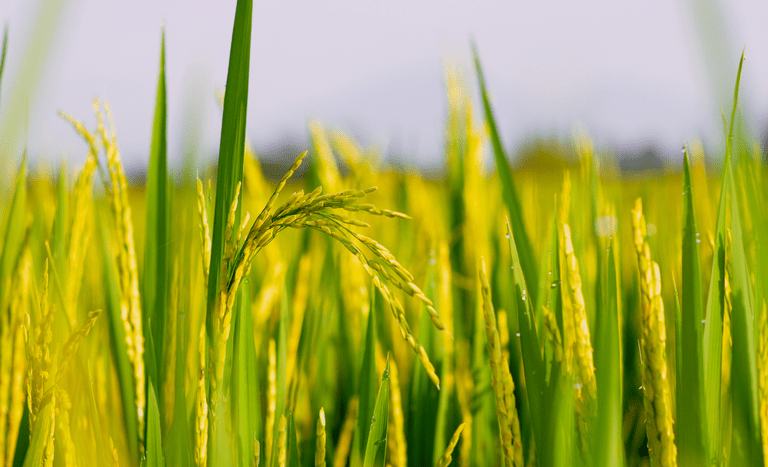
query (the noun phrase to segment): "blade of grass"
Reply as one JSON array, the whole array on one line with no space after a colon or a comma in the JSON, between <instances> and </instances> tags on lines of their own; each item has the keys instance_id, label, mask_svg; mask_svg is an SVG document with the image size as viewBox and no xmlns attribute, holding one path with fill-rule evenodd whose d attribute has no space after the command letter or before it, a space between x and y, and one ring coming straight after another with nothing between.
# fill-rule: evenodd
<instances>
[{"instance_id":1,"label":"blade of grass","mask_svg":"<svg viewBox=\"0 0 768 467\"><path fill-rule=\"evenodd\" d=\"M167 308L168 273L168 259L170 239L169 230L169 190L167 170L167 155L166 120L167 114L165 68L165 36L164 29L161 36L160 59L160 67L158 77L151 148L147 175L146 234L143 281L143 294L144 326L145 334L149 333L147 322L152 321L152 336L155 346L156 367L160 378L170 369L163 368L164 360L165 312ZM163 387L163 381L155 381L156 387Z\"/></svg>"},{"instance_id":2,"label":"blade of grass","mask_svg":"<svg viewBox=\"0 0 768 467\"><path fill-rule=\"evenodd\" d=\"M513 285L516 291L517 299L517 312L519 324L521 347L526 385L530 409L534 438L539 448L544 449L546 445L544 441L546 437L541 419L534 414L543 414L543 403L546 387L544 367L539 339L535 325L532 303L532 299L528 296L527 287L516 245L516 235L507 221L507 235L509 242L513 273Z\"/></svg>"},{"instance_id":3,"label":"blade of grass","mask_svg":"<svg viewBox=\"0 0 768 467\"><path fill-rule=\"evenodd\" d=\"M240 308L237 313L237 318L234 328L234 345L232 379L231 387L235 430L238 438L239 460L241 466L250 467L253 454L253 439L261 439L261 415L256 356L251 311L250 293L248 287L244 287Z\"/></svg>"},{"instance_id":4,"label":"blade of grass","mask_svg":"<svg viewBox=\"0 0 768 467\"><path fill-rule=\"evenodd\" d=\"M680 362L677 374L677 439L679 466L699 466L709 457L707 440L704 435L707 431L707 410L704 379L703 326L704 313L703 294L701 286L701 271L698 247L700 240L695 219L689 155L684 145L683 203L682 274L682 303L680 320L674 324L679 331L680 339L677 344L677 357Z\"/></svg>"},{"instance_id":5,"label":"blade of grass","mask_svg":"<svg viewBox=\"0 0 768 467\"><path fill-rule=\"evenodd\" d=\"M147 434L146 439L146 453L142 463L147 467L161 467L165 465L163 453L160 417L159 409L156 395L153 383L150 379L148 386Z\"/></svg>"},{"instance_id":6,"label":"blade of grass","mask_svg":"<svg viewBox=\"0 0 768 467\"><path fill-rule=\"evenodd\" d=\"M246 119L250 57L251 30L252 24L252 0L237 0L224 102L217 177L214 219L212 229L210 268L211 273L209 278L207 299L208 313L208 334L211 338L211 315L220 284L220 272L224 253L225 233L228 211L234 199L236 187L242 182L243 174ZM234 225L238 226L242 202L239 202Z\"/></svg>"},{"instance_id":7,"label":"blade of grass","mask_svg":"<svg viewBox=\"0 0 768 467\"><path fill-rule=\"evenodd\" d=\"M388 411L389 395L389 356L388 354L386 366L376 400L375 406L372 417L370 419L370 424L365 428L368 435L363 466L366 467L384 467L386 454L387 444Z\"/></svg>"},{"instance_id":8,"label":"blade of grass","mask_svg":"<svg viewBox=\"0 0 768 467\"><path fill-rule=\"evenodd\" d=\"M187 329L186 322L186 314L181 314L177 317L176 332L175 366L174 391L174 416L166 441L166 456L170 465L181 467L190 467L193 462L191 454L192 450L184 386L184 379L187 343L186 342Z\"/></svg>"},{"instance_id":9,"label":"blade of grass","mask_svg":"<svg viewBox=\"0 0 768 467\"><path fill-rule=\"evenodd\" d=\"M359 394L359 401L357 417L356 430L354 437L353 456L353 462L358 463L362 460L366 450L369 433L369 424L375 408L378 376L376 370L376 321L375 317L376 303L376 292L370 294L371 304L367 322L362 358L360 365L358 382Z\"/></svg>"},{"instance_id":10,"label":"blade of grass","mask_svg":"<svg viewBox=\"0 0 768 467\"><path fill-rule=\"evenodd\" d=\"M523 222L522 209L517 194L514 181L507 157L500 139L487 92L477 49L473 43L473 56L480 86L480 90L484 109L494 153L497 169L501 183L503 201L507 208L512 229L517 236L516 241L518 245L518 255L526 282L534 286L538 279L536 263L533 250ZM532 286L528 294L536 304L537 288Z\"/></svg>"},{"instance_id":11,"label":"blade of grass","mask_svg":"<svg viewBox=\"0 0 768 467\"><path fill-rule=\"evenodd\" d=\"M291 412L288 417L287 432L287 467L301 467L299 456L298 443L295 424L294 421L293 413Z\"/></svg>"},{"instance_id":12,"label":"blade of grass","mask_svg":"<svg viewBox=\"0 0 768 467\"><path fill-rule=\"evenodd\" d=\"M624 449L622 435L623 407L621 355L619 312L619 283L616 266L615 241L608 251L606 261L599 262L597 303L599 307L597 311L595 349L595 373L597 381L598 406L593 449L595 465L609 467L620 467L624 465Z\"/></svg>"},{"instance_id":13,"label":"blade of grass","mask_svg":"<svg viewBox=\"0 0 768 467\"><path fill-rule=\"evenodd\" d=\"M287 331L288 321L287 316L289 304L287 294L284 287L282 297L276 343L276 384L275 415L277 421L286 411L286 375ZM275 422L273 430L273 437L272 458L269 463L271 467L277 466L278 441L279 423Z\"/></svg>"}]
</instances>

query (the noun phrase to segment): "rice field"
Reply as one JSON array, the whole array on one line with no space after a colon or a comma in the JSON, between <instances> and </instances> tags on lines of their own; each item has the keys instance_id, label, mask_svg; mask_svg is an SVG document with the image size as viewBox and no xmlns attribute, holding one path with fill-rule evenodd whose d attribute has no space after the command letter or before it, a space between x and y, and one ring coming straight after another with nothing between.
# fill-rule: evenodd
<instances>
[{"instance_id":1,"label":"rice field","mask_svg":"<svg viewBox=\"0 0 768 467\"><path fill-rule=\"evenodd\" d=\"M485 88L478 51L473 79L449 72L445 137L445 176L436 179L388 167L374 149L362 148L350 137L313 122L308 152L284 155L293 162L281 180L269 181L245 139L252 4L239 0L234 25L218 164L191 177L172 177L167 168L165 54L161 58L146 185L128 184L118 147L120 117L96 100L93 115L61 115L83 141L84 165L49 176L20 162L10 194L0 202L0 466L356 466L768 466L768 219L761 152L739 125L738 91L743 55L736 72L733 106L724 118L725 148L706 157L700 144L681 146L682 170L629 178L582 135L561 146L562 161L551 169L513 169L494 123L494 109ZM474 114L467 83L479 83L483 114Z\"/></svg>"}]
</instances>

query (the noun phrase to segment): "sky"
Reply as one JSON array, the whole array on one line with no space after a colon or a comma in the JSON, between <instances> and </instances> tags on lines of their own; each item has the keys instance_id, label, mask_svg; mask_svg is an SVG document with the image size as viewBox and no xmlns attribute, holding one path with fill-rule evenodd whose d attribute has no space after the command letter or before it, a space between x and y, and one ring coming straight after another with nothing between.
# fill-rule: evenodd
<instances>
[{"instance_id":1,"label":"sky","mask_svg":"<svg viewBox=\"0 0 768 467\"><path fill-rule=\"evenodd\" d=\"M307 149L307 124L314 118L329 128L350 131L365 145L373 145L414 165L439 165L442 160L446 111L445 66L458 65L472 94L477 95L470 49L472 39L477 45L503 140L510 153L534 136L570 137L576 128L589 133L598 148L626 151L654 144L670 161L680 157L681 143L699 138L716 149L722 140L721 110L730 105L739 56L746 45L741 100L747 119L762 136L768 117L768 1L738 0L720 4L717 0L536 2L397 0L374 2L347 0L255 2L254 9L247 136L258 151L271 153L288 143ZM217 152L222 118L215 93L225 86L235 1L161 0L106 1L102 0L1 0L0 23L9 26L8 59L0 93L0 157L19 160L25 139L29 153L55 163L64 157L74 166L82 161L88 148L57 112L63 110L94 127L93 98L110 102L122 156L129 169L142 170L148 159L158 69L161 29L165 27L167 64L169 161L174 168L181 165L185 152L193 151L210 161Z\"/></svg>"}]
</instances>

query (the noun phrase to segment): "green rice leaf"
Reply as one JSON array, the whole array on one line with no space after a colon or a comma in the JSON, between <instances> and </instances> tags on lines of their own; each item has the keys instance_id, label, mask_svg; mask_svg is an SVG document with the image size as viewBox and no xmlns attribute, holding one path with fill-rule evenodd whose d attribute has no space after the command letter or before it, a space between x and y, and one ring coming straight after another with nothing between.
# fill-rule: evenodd
<instances>
[{"instance_id":1,"label":"green rice leaf","mask_svg":"<svg viewBox=\"0 0 768 467\"><path fill-rule=\"evenodd\" d=\"M220 284L220 275L215 271L220 271L224 253L225 235L228 212L233 201L238 183L242 182L243 173L249 74L253 0L238 0L235 15L224 103L217 175L214 219L212 226L210 268L211 273L209 278L207 299L208 313L207 329L211 338L211 316ZM234 225L238 225L242 203L239 202Z\"/></svg>"},{"instance_id":2,"label":"green rice leaf","mask_svg":"<svg viewBox=\"0 0 768 467\"><path fill-rule=\"evenodd\" d=\"M550 415L547 421L548 425L546 444L541 442L541 449L536 449L542 457L541 464L554 467L571 467L579 456L577 449L574 410L574 398L573 383L567 375L555 369L552 390L552 404L548 411Z\"/></svg>"},{"instance_id":3,"label":"green rice leaf","mask_svg":"<svg viewBox=\"0 0 768 467\"><path fill-rule=\"evenodd\" d=\"M184 386L184 377L187 345L186 340L187 327L186 322L186 314L181 314L177 317L176 336L174 392L174 417L166 441L165 451L169 466L189 467L194 463L191 456L192 450Z\"/></svg>"},{"instance_id":4,"label":"green rice leaf","mask_svg":"<svg viewBox=\"0 0 768 467\"><path fill-rule=\"evenodd\" d=\"M286 412L286 382L287 334L288 318L287 316L289 304L287 294L284 287L281 304L276 343L276 398L275 421L273 435L272 459L270 461L270 466L275 467L277 464L279 421L279 416Z\"/></svg>"},{"instance_id":5,"label":"green rice leaf","mask_svg":"<svg viewBox=\"0 0 768 467\"><path fill-rule=\"evenodd\" d=\"M595 374L597 382L598 405L592 449L595 466L620 467L624 465L624 449L622 435L623 405L621 356L621 329L619 319L619 281L616 265L615 243L614 241L606 255L601 255L604 260L599 261L597 303L599 307L597 311L595 349Z\"/></svg>"},{"instance_id":6,"label":"green rice leaf","mask_svg":"<svg viewBox=\"0 0 768 467\"><path fill-rule=\"evenodd\" d=\"M383 374L381 385L379 389L372 417L370 419L370 425L366 426L364 430L368 433L363 467L384 467L386 454L387 444L388 411L389 393L389 356L387 356L387 361L385 370Z\"/></svg>"},{"instance_id":7,"label":"green rice leaf","mask_svg":"<svg viewBox=\"0 0 768 467\"><path fill-rule=\"evenodd\" d=\"M376 370L376 321L375 317L376 311L376 292L370 294L371 304L368 318L358 381L359 395L359 401L355 437L354 435L353 458L354 462L358 462L365 456L368 441L370 421L375 409L378 377Z\"/></svg>"},{"instance_id":8,"label":"green rice leaf","mask_svg":"<svg viewBox=\"0 0 768 467\"><path fill-rule=\"evenodd\" d=\"M248 287L244 287L241 303L233 329L234 340L233 365L231 386L233 410L233 421L238 441L239 461L241 466L250 467L253 454L253 439L261 439L261 411L259 403L260 398L254 337L251 310L250 294Z\"/></svg>"},{"instance_id":9,"label":"green rice leaf","mask_svg":"<svg viewBox=\"0 0 768 467\"><path fill-rule=\"evenodd\" d=\"M473 56L478 77L485 115L489 131L497 168L501 183L502 197L507 208L512 229L517 237L518 252L523 274L528 284L535 285L538 279L536 262L533 250L523 222L522 208L519 201L511 169L499 135L488 96L477 50L473 44ZM534 285L527 293L533 300L536 304L537 289Z\"/></svg>"},{"instance_id":10,"label":"green rice leaf","mask_svg":"<svg viewBox=\"0 0 768 467\"><path fill-rule=\"evenodd\" d=\"M536 329L532 304L533 300L528 294L528 289L521 265L516 244L516 235L507 221L507 235L509 242L513 273L513 285L515 289L517 298L517 312L519 324L521 348L528 398L528 402L532 416L532 423L534 439L543 441L546 437L541 418L536 416L545 410L543 404L546 387L544 366L538 334ZM544 444L537 441L537 445L543 448Z\"/></svg>"},{"instance_id":11,"label":"green rice leaf","mask_svg":"<svg viewBox=\"0 0 768 467\"><path fill-rule=\"evenodd\" d=\"M150 381L148 387L147 423L146 452L144 460L147 463L141 462L148 467L161 467L165 465L165 461L162 448L162 440L160 418L160 414L156 395L153 383Z\"/></svg>"},{"instance_id":12,"label":"green rice leaf","mask_svg":"<svg viewBox=\"0 0 768 467\"><path fill-rule=\"evenodd\" d=\"M299 456L298 443L296 431L296 427L294 421L293 413L292 412L288 414L287 427L287 467L301 467Z\"/></svg>"},{"instance_id":13,"label":"green rice leaf","mask_svg":"<svg viewBox=\"0 0 768 467\"><path fill-rule=\"evenodd\" d=\"M679 451L678 459L681 466L699 466L708 458L707 425L707 408L705 392L703 340L704 309L698 246L701 240L696 226L690 168L690 162L687 149L684 148L683 201L682 275L682 302L680 319L675 322L680 338L677 342L677 357L679 362L677 376L677 417L677 444Z\"/></svg>"},{"instance_id":14,"label":"green rice leaf","mask_svg":"<svg viewBox=\"0 0 768 467\"><path fill-rule=\"evenodd\" d=\"M144 332L147 336L150 330L146 327L148 320L152 322L152 336L155 346L155 364L161 379L165 373L164 362L165 312L167 307L167 293L168 287L170 234L169 229L169 190L167 170L167 126L166 117L167 113L165 71L165 45L163 32L161 38L160 61L151 147L147 178L146 233L144 264L143 287ZM162 381L155 381L156 387L162 387Z\"/></svg>"}]
</instances>

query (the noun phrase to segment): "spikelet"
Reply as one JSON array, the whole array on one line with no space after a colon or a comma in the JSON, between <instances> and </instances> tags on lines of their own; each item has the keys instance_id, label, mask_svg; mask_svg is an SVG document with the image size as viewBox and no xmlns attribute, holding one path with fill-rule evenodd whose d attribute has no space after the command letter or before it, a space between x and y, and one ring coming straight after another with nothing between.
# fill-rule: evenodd
<instances>
[{"instance_id":1,"label":"spikelet","mask_svg":"<svg viewBox=\"0 0 768 467\"><path fill-rule=\"evenodd\" d=\"M594 415L597 392L593 354L579 270L579 264L574 252L569 224L563 223L561 227L562 231L561 258L563 264L561 278L563 284L561 288L563 303L563 322L571 322L572 326L564 327L575 334L568 339L573 341L574 357L573 365L578 383L575 389L575 403L576 421L579 438L579 446L583 456L589 455L588 420ZM585 462L590 463L586 456Z\"/></svg>"},{"instance_id":2,"label":"spikelet","mask_svg":"<svg viewBox=\"0 0 768 467\"><path fill-rule=\"evenodd\" d=\"M677 466L677 451L674 440L670 384L666 358L666 334L663 304L661 297L661 278L658 264L651 260L649 246L645 240L646 234L646 225L642 210L642 202L639 198L635 201L632 213L634 233L634 243L638 259L642 300L642 333L640 345L641 349L642 370L649 452L656 463L662 467Z\"/></svg>"},{"instance_id":3,"label":"spikelet","mask_svg":"<svg viewBox=\"0 0 768 467\"><path fill-rule=\"evenodd\" d=\"M358 397L354 396L349 402L343 425L334 452L333 467L346 467L351 447L356 420L358 405Z\"/></svg>"},{"instance_id":4,"label":"spikelet","mask_svg":"<svg viewBox=\"0 0 768 467\"><path fill-rule=\"evenodd\" d=\"M204 280L204 284L208 284L211 250L211 240L206 208L206 198L201 180L198 178L196 182L197 191L198 211L200 219L200 235L203 271Z\"/></svg>"},{"instance_id":5,"label":"spikelet","mask_svg":"<svg viewBox=\"0 0 768 467\"><path fill-rule=\"evenodd\" d=\"M277 461L276 465L279 467L285 467L286 463L287 455L287 433L286 429L287 421L285 415L281 415L279 422L278 429L278 436L277 447L278 451L277 456Z\"/></svg>"},{"instance_id":6,"label":"spikelet","mask_svg":"<svg viewBox=\"0 0 768 467\"><path fill-rule=\"evenodd\" d=\"M326 428L325 413L323 408L321 408L316 426L316 445L314 467L326 467Z\"/></svg>"},{"instance_id":7,"label":"spikelet","mask_svg":"<svg viewBox=\"0 0 768 467\"><path fill-rule=\"evenodd\" d=\"M56 427L58 431L57 439L60 441L61 450L64 458L64 466L68 467L72 467L76 466L75 451L75 446L72 439L71 432L70 418L69 415L72 408L72 405L68 395L65 391L57 388L58 396L58 403L55 408L56 418Z\"/></svg>"},{"instance_id":8,"label":"spikelet","mask_svg":"<svg viewBox=\"0 0 768 467\"><path fill-rule=\"evenodd\" d=\"M88 334L95 324L96 320L101 312L101 309L89 312L86 320L84 324L72 334L64 345L62 354L59 361L56 377L56 381L58 382L63 374L68 368L70 360L72 359L80 343Z\"/></svg>"},{"instance_id":9,"label":"spikelet","mask_svg":"<svg viewBox=\"0 0 768 467\"><path fill-rule=\"evenodd\" d=\"M505 363L502 358L499 338L491 296L490 286L487 278L485 261L481 257L479 270L482 292L483 312L485 323L486 335L488 342L487 346L492 376L492 384L496 401L497 414L505 465L507 467L522 467L522 455L521 442L520 438L514 438L511 420L517 418L516 413L508 413L508 406L505 393L512 393L504 388L511 379L507 379L504 371Z\"/></svg>"},{"instance_id":10,"label":"spikelet","mask_svg":"<svg viewBox=\"0 0 768 467\"><path fill-rule=\"evenodd\" d=\"M197 467L204 467L207 465L208 421L208 407L206 394L205 373L206 364L205 353L206 346L205 341L206 335L204 321L200 329L199 341L199 368L197 382L197 392L195 410L195 443L194 454Z\"/></svg>"},{"instance_id":11,"label":"spikelet","mask_svg":"<svg viewBox=\"0 0 768 467\"><path fill-rule=\"evenodd\" d=\"M49 292L48 261L46 260L44 269L42 294L39 309L39 319L36 326L32 327L29 314L26 315L27 322L25 327L27 350L27 358L30 363L28 373L28 399L30 434L30 440L43 404L44 395L50 376L51 366L50 345L52 338L52 326L55 308L49 305ZM31 330L34 336L28 335Z\"/></svg>"},{"instance_id":12,"label":"spikelet","mask_svg":"<svg viewBox=\"0 0 768 467\"><path fill-rule=\"evenodd\" d=\"M254 439L253 442L253 459L252 457L251 467L259 467L260 463L261 455L261 451L260 442L256 439Z\"/></svg>"},{"instance_id":13,"label":"spikelet","mask_svg":"<svg viewBox=\"0 0 768 467\"><path fill-rule=\"evenodd\" d=\"M758 357L757 361L759 396L759 415L764 466L768 466L768 309L764 300L762 304L762 308L758 314Z\"/></svg>"},{"instance_id":14,"label":"spikelet","mask_svg":"<svg viewBox=\"0 0 768 467\"><path fill-rule=\"evenodd\" d=\"M276 379L277 366L276 363L276 344L274 339L270 339L268 349L269 366L268 367L268 387L266 433L266 459L272 460L272 450L276 411L276 398L277 394Z\"/></svg>"},{"instance_id":15,"label":"spikelet","mask_svg":"<svg viewBox=\"0 0 768 467\"><path fill-rule=\"evenodd\" d=\"M114 443L112 438L110 435L109 440L109 444L112 457L113 465L113 467L119 467L119 458L117 449L114 445Z\"/></svg>"},{"instance_id":16,"label":"spikelet","mask_svg":"<svg viewBox=\"0 0 768 467\"><path fill-rule=\"evenodd\" d=\"M456 430L448 444L443 454L438 462L437 467L448 467L452 460L452 454L457 444L461 434L466 424L462 423Z\"/></svg>"},{"instance_id":17,"label":"spikelet","mask_svg":"<svg viewBox=\"0 0 768 467\"><path fill-rule=\"evenodd\" d=\"M389 361L390 395L390 422L388 425L388 437L387 435L390 462L393 467L407 467L407 448L405 437L401 395L398 371L394 359Z\"/></svg>"}]
</instances>

